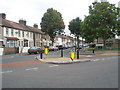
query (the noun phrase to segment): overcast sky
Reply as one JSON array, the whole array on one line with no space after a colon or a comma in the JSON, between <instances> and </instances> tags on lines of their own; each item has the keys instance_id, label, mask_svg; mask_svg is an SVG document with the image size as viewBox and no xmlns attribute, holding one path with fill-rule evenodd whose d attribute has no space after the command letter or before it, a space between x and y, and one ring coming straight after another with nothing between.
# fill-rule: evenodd
<instances>
[{"instance_id":1,"label":"overcast sky","mask_svg":"<svg viewBox=\"0 0 120 90\"><path fill-rule=\"evenodd\" d=\"M69 21L70 21L75 18L78 17L79 17L83 20L84 19L84 15L88 15L88 6L90 6L94 0L0 0L0 13L6 13L6 18L9 20L13 21L18 22L19 19L25 19L27 21L27 25L32 26L33 26L34 23L37 23L39 26L40 29L40 25L41 19L48 8L52 8L56 10L61 13L66 26L65 32L69 33L68 29L67 31L67 27L69 23ZM118 1L120 1L120 0L106 0L109 1L111 3L116 5L117 7L118 5ZM99 1L101 0L97 0Z\"/></svg>"}]
</instances>

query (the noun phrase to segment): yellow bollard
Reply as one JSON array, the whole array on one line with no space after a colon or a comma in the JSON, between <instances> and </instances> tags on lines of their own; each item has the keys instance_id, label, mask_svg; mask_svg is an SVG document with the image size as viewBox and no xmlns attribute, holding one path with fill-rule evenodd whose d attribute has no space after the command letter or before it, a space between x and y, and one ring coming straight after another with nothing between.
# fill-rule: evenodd
<instances>
[{"instance_id":1,"label":"yellow bollard","mask_svg":"<svg viewBox=\"0 0 120 90\"><path fill-rule=\"evenodd\" d=\"M70 51L70 57L72 60L72 62L75 57L75 51L76 50L72 49Z\"/></svg>"},{"instance_id":2,"label":"yellow bollard","mask_svg":"<svg viewBox=\"0 0 120 90\"><path fill-rule=\"evenodd\" d=\"M44 48L44 52L47 56L48 52L48 48Z\"/></svg>"}]
</instances>

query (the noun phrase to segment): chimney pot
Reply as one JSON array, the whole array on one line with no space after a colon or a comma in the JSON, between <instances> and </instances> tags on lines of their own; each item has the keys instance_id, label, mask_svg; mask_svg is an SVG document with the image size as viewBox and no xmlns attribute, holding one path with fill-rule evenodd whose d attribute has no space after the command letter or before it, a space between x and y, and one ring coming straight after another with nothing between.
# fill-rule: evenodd
<instances>
[{"instance_id":1,"label":"chimney pot","mask_svg":"<svg viewBox=\"0 0 120 90\"><path fill-rule=\"evenodd\" d=\"M19 22L21 24L26 25L26 20L20 19Z\"/></svg>"},{"instance_id":2,"label":"chimney pot","mask_svg":"<svg viewBox=\"0 0 120 90\"><path fill-rule=\"evenodd\" d=\"M38 25L36 24L33 25L34 28L38 28Z\"/></svg>"}]
</instances>

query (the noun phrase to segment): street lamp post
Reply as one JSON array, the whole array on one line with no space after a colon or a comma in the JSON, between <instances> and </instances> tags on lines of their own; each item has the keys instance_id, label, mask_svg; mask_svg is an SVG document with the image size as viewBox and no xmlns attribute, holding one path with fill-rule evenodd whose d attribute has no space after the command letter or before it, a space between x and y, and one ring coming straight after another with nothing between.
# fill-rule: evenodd
<instances>
[{"instance_id":1,"label":"street lamp post","mask_svg":"<svg viewBox=\"0 0 120 90\"><path fill-rule=\"evenodd\" d=\"M79 59L79 35L77 35L77 48L78 46L77 53L77 59Z\"/></svg>"}]
</instances>

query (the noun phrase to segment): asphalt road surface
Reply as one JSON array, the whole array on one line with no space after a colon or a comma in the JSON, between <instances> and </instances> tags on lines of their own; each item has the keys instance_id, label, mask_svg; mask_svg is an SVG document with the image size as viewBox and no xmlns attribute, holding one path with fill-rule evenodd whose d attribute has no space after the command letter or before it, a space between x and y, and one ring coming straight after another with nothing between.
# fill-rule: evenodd
<instances>
[{"instance_id":1,"label":"asphalt road surface","mask_svg":"<svg viewBox=\"0 0 120 90\"><path fill-rule=\"evenodd\" d=\"M10 55L6 55L2 57L2 64L13 62L26 61L36 60L35 59L36 56L40 56L40 54L36 54L28 55L30 54L21 55L17 54L19 55L12 54ZM43 59L45 57L49 58L53 57L56 58L61 57L61 51L59 50L57 51L53 51L49 52L49 55L47 55L43 54ZM65 50L64 51L64 57L69 57L69 49Z\"/></svg>"},{"instance_id":2,"label":"asphalt road surface","mask_svg":"<svg viewBox=\"0 0 120 90\"><path fill-rule=\"evenodd\" d=\"M111 56L107 57L103 57L94 59L90 62L79 63L69 64L60 65L43 63L36 64L23 66L13 67L6 67L2 68L2 72L0 72L2 75L2 87L5 88L118 88L118 56ZM16 57L17 61L19 59L20 61L20 57ZM26 55L25 58L26 60L29 59ZM31 59L35 56L33 54L30 59ZM21 60L23 60L24 56L22 56ZM8 61L6 58L6 62ZM11 60L12 62L12 59Z\"/></svg>"}]
</instances>

